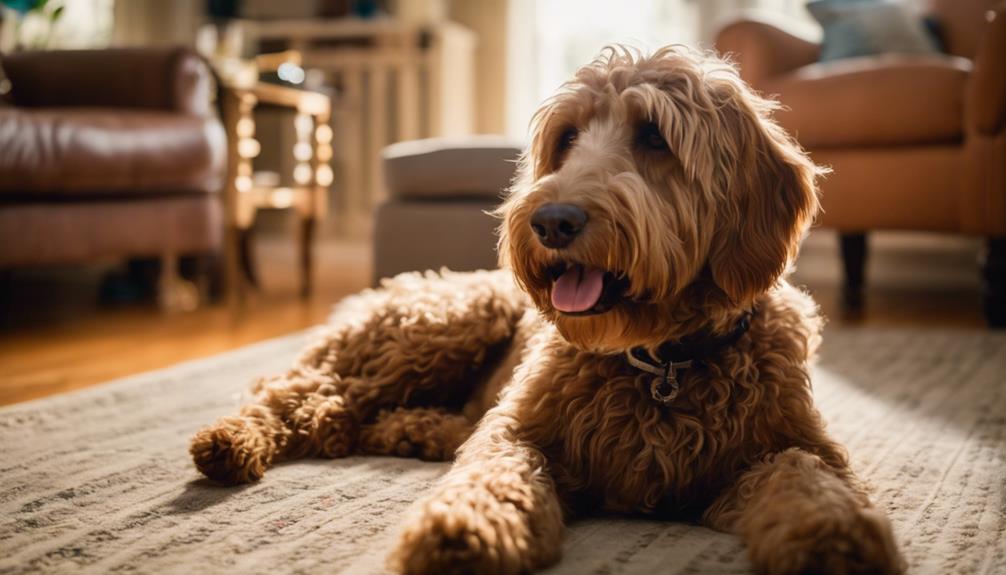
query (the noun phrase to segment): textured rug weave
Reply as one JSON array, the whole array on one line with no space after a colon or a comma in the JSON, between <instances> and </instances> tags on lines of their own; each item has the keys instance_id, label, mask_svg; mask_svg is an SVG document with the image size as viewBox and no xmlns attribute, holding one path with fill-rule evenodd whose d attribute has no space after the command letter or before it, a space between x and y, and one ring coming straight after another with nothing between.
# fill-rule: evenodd
<instances>
[{"instance_id":1,"label":"textured rug weave","mask_svg":"<svg viewBox=\"0 0 1006 575\"><path fill-rule=\"evenodd\" d=\"M393 458L357 458L296 462L275 467L258 485L224 489L200 480L186 453L188 439L197 428L235 409L253 377L283 370L306 339L302 333L82 392L0 409L0 573L44 572L253 573L380 573L402 513L434 483L447 466ZM876 488L874 499L889 512L913 573L1006 573L1006 336L980 332L829 329L815 380L815 395L834 435L849 446L856 470ZM578 521L568 530L565 557L554 573L747 573L749 567L738 539L695 526L628 519Z\"/></svg>"}]
</instances>

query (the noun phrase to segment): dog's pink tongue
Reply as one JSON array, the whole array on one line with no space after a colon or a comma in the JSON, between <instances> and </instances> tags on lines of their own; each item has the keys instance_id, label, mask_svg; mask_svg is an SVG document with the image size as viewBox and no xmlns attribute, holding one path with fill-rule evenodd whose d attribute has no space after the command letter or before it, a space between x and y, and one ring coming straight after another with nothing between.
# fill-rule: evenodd
<instances>
[{"instance_id":1,"label":"dog's pink tongue","mask_svg":"<svg viewBox=\"0 0 1006 575\"><path fill-rule=\"evenodd\" d=\"M577 265L571 267L554 282L551 295L552 305L558 310L564 312L580 312L588 310L596 304L602 294L604 270Z\"/></svg>"}]
</instances>

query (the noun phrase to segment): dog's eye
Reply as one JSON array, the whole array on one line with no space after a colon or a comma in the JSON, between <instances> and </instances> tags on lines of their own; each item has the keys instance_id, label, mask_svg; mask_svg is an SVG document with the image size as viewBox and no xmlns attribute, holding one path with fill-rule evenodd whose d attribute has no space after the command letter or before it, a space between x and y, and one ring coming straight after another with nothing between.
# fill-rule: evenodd
<instances>
[{"instance_id":1,"label":"dog's eye","mask_svg":"<svg viewBox=\"0 0 1006 575\"><path fill-rule=\"evenodd\" d=\"M558 149L560 153L570 149L577 138L578 132L575 128L570 127L563 131L558 142Z\"/></svg>"},{"instance_id":2,"label":"dog's eye","mask_svg":"<svg viewBox=\"0 0 1006 575\"><path fill-rule=\"evenodd\" d=\"M653 123L647 123L640 126L638 138L641 145L647 148L655 150L667 150L669 147L662 135L658 126Z\"/></svg>"}]
</instances>

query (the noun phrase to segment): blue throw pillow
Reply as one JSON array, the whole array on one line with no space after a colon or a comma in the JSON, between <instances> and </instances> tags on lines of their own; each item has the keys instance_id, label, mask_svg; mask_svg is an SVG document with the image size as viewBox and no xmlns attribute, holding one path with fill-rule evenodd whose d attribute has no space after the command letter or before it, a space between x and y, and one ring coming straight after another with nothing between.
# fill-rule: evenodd
<instances>
[{"instance_id":1,"label":"blue throw pillow","mask_svg":"<svg viewBox=\"0 0 1006 575\"><path fill-rule=\"evenodd\" d=\"M900 3L880 0L816 0L807 4L808 11L822 25L824 32L820 60L824 61L885 53L939 53L938 43L927 29L922 20L914 15L909 8Z\"/></svg>"}]
</instances>

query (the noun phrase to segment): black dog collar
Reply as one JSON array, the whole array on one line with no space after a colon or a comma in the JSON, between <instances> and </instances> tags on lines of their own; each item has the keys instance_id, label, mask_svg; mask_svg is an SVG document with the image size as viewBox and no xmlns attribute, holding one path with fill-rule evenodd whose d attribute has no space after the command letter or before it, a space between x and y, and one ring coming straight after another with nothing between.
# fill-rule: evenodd
<instances>
[{"instance_id":1,"label":"black dog collar","mask_svg":"<svg viewBox=\"0 0 1006 575\"><path fill-rule=\"evenodd\" d=\"M673 341L664 342L652 354L642 347L633 348L626 352L627 361L634 367L655 376L651 382L650 391L654 400L666 406L670 404L679 393L680 385L677 375L679 371L691 367L695 361L701 361L721 350L734 344L748 331L754 310L745 313L730 332L719 337L704 331Z\"/></svg>"}]
</instances>

